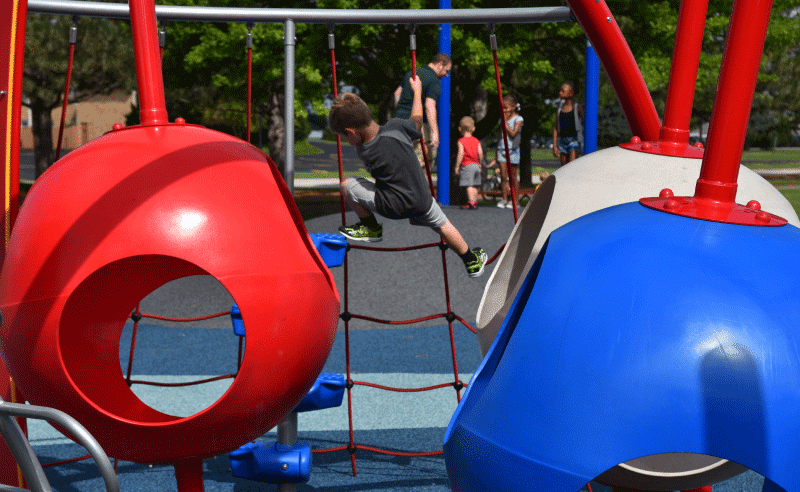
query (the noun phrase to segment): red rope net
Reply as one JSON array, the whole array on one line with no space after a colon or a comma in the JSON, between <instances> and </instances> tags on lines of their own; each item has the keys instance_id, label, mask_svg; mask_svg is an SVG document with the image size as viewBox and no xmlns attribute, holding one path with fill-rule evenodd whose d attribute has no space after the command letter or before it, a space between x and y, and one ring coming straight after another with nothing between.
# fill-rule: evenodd
<instances>
[{"instance_id":1,"label":"red rope net","mask_svg":"<svg viewBox=\"0 0 800 492\"><path fill-rule=\"evenodd\" d=\"M442 449L426 452L410 452L389 450L357 444L354 434L353 410L353 390L357 385L387 391L408 393L429 391L452 386L456 391L456 401L460 402L461 390L467 386L459 377L458 365L453 324L456 320L475 334L477 330L453 311L451 304L446 253L448 248L443 239L437 243L433 243L402 247L386 248L351 244L349 249L380 253L387 253L434 248L439 247L441 256L445 295L445 312L407 320L392 320L380 319L363 314L351 313L349 305L349 251L345 256L344 264L343 311L340 317L344 323L349 440L348 445L313 450L314 453L325 453L337 451L349 451L353 475L357 475L355 452L361 450L393 456L414 457L430 456L443 454ZM453 380L430 386L417 388L398 388L362 381L354 381L351 374L350 321L356 319L390 325L403 325L441 318L447 321L450 343L450 351L452 359ZM333 96L337 97L335 49L332 30L330 26L329 45L331 60L333 88ZM436 199L436 194L424 139L420 139L431 195ZM337 150L340 182L344 181L341 140L337 134ZM415 40L412 30L411 38L412 76L416 76L416 63ZM342 225L346 225L345 219L346 205L343 195L340 200ZM503 250L502 246L489 262L493 262Z\"/></svg>"}]
</instances>

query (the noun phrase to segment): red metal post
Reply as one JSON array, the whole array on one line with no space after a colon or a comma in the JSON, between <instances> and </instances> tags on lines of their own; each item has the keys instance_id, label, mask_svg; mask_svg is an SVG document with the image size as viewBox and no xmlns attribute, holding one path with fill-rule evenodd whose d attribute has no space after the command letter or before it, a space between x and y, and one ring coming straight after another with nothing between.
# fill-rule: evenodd
<instances>
[{"instance_id":1,"label":"red metal post","mask_svg":"<svg viewBox=\"0 0 800 492\"><path fill-rule=\"evenodd\" d=\"M654 141L658 140L660 131L660 121L648 89L627 43L604 0L566 0L593 45L618 97L633 135L639 137L643 140Z\"/></svg>"},{"instance_id":2,"label":"red metal post","mask_svg":"<svg viewBox=\"0 0 800 492\"><path fill-rule=\"evenodd\" d=\"M736 196L738 172L746 134L752 102L773 0L735 0L733 6L726 45L722 60L716 98L713 107L708 136L708 143L696 188L695 197L724 202L733 202Z\"/></svg>"},{"instance_id":3,"label":"red metal post","mask_svg":"<svg viewBox=\"0 0 800 492\"><path fill-rule=\"evenodd\" d=\"M680 10L675 42L663 123L660 134L660 140L662 144L669 142L677 144L688 144L690 122L700 56L708 4L708 0L682 0Z\"/></svg>"},{"instance_id":4,"label":"red metal post","mask_svg":"<svg viewBox=\"0 0 800 492\"><path fill-rule=\"evenodd\" d=\"M160 50L154 0L130 0L129 4L136 62L141 124L145 126L163 125L169 123L165 103Z\"/></svg>"}]
</instances>

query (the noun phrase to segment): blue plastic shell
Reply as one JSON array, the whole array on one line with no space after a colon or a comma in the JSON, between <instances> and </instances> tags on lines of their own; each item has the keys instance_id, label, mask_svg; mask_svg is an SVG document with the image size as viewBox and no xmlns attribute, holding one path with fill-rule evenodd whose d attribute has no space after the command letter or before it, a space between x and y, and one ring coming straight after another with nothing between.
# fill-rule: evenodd
<instances>
[{"instance_id":1,"label":"blue plastic shell","mask_svg":"<svg viewBox=\"0 0 800 492\"><path fill-rule=\"evenodd\" d=\"M732 460L766 476L772 490L800 491L800 476L795 468L800 447L800 230L793 226L771 227L738 226L669 215L632 203L595 211L554 231L534 264L493 345L472 380L445 433L444 450L450 485L454 491L574 491L618 463L653 454L690 451Z\"/></svg>"}]
</instances>

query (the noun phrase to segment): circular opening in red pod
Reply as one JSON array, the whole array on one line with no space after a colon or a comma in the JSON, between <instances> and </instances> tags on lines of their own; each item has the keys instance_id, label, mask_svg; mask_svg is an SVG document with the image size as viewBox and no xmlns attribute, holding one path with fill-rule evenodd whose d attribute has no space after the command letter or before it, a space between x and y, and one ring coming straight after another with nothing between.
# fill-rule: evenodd
<instances>
[{"instance_id":1,"label":"circular opening in red pod","mask_svg":"<svg viewBox=\"0 0 800 492\"><path fill-rule=\"evenodd\" d=\"M219 282L199 267L182 259L161 255L141 255L118 260L102 267L87 277L72 293L66 301L58 334L60 354L64 369L74 386L92 406L117 418L146 423L164 423L193 415L218 401L235 379L230 377L219 380L199 398L197 386L179 387L160 387L139 382L129 387L127 377L132 331L131 315L139 301L146 308L165 296L176 296L176 308L162 316L179 318L192 304L191 291L186 287L193 278L202 274L204 283L213 285L230 311L232 297ZM238 338L229 329L217 331L214 347L224 353L206 354L198 352L192 343L179 342L188 338L179 331L199 328L160 327L160 331L171 330L173 336L165 335L168 339L149 340L138 332L130 380L160 383L179 383L221 374L165 374L181 371L195 372L206 361L224 356L230 358L230 375L235 375L237 364ZM140 322L144 332L157 333L144 317ZM180 405L181 399L192 404Z\"/></svg>"},{"instance_id":2,"label":"circular opening in red pod","mask_svg":"<svg viewBox=\"0 0 800 492\"><path fill-rule=\"evenodd\" d=\"M236 302L225 287L212 275L196 275L171 281L155 290L143 298L123 329L119 349L121 370L133 393L143 402L152 408L170 415L188 417L201 412L219 400L232 384L244 352L244 337L236 336L236 331L243 331L243 321L237 307L233 316L231 311Z\"/></svg>"}]
</instances>

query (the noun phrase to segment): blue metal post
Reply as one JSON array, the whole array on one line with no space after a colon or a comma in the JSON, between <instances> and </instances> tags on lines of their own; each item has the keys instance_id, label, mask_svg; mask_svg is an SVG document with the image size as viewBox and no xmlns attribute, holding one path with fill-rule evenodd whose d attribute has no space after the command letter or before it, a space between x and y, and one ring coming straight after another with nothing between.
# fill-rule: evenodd
<instances>
[{"instance_id":1,"label":"blue metal post","mask_svg":"<svg viewBox=\"0 0 800 492\"><path fill-rule=\"evenodd\" d=\"M598 132L599 83L599 60L596 53L589 40L587 40L586 57L585 95L584 118L584 154L588 154L597 150Z\"/></svg>"},{"instance_id":2,"label":"blue metal post","mask_svg":"<svg viewBox=\"0 0 800 492\"><path fill-rule=\"evenodd\" d=\"M450 75L441 78L442 92L438 100L437 113L437 119L440 140L437 155L437 198L439 203L443 205L449 205L450 192L450 178L451 174L450 163L450 114L451 110L450 103ZM451 56L451 24L441 24L439 32L438 51ZM451 0L439 0L439 9L451 9Z\"/></svg>"}]
</instances>

